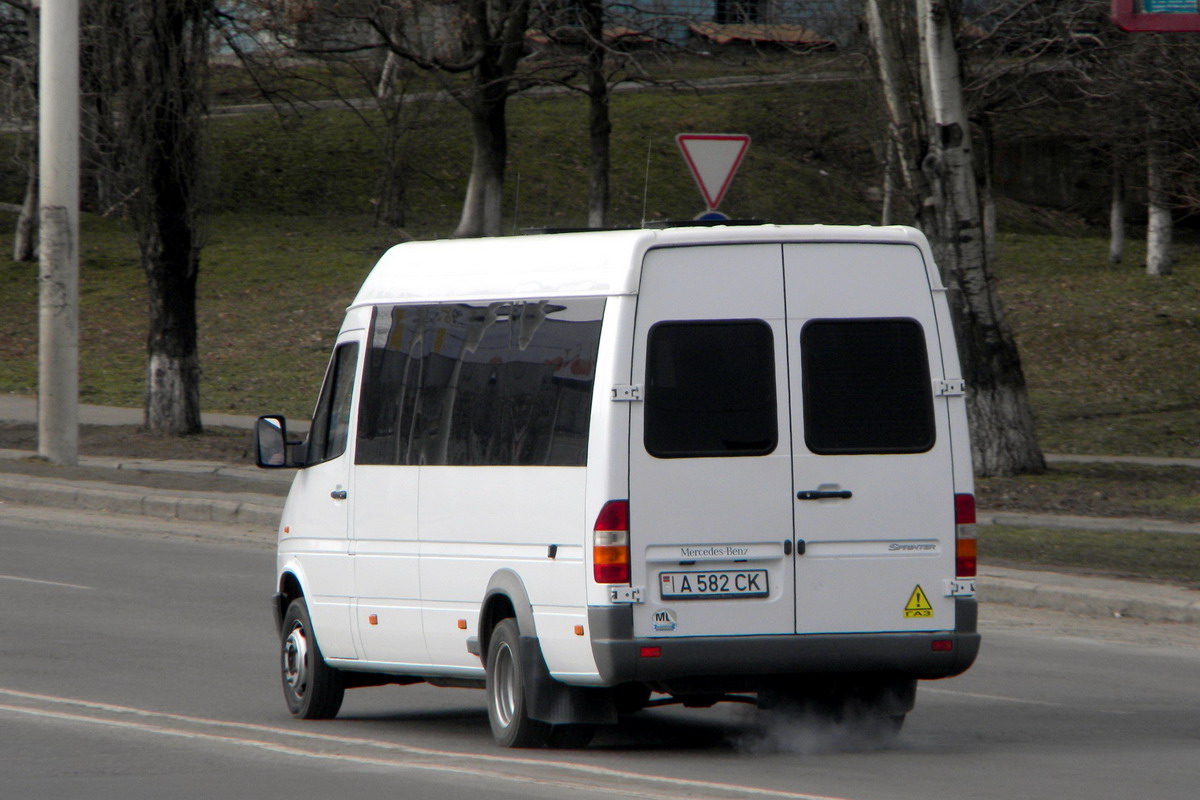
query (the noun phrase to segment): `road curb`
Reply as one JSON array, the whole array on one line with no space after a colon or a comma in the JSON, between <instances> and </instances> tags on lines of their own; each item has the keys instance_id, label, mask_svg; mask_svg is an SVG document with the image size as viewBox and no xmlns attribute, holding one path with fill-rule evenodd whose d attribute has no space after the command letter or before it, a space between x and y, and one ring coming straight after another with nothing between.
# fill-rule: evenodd
<instances>
[{"instance_id":1,"label":"road curb","mask_svg":"<svg viewBox=\"0 0 1200 800\"><path fill-rule=\"evenodd\" d=\"M1019 512L994 512L980 511L977 515L977 524L1019 527L1033 527L1095 531L1100 532L1137 532L1200 535L1200 524L1148 519L1093 517L1070 515L1055 515Z\"/></svg>"},{"instance_id":2,"label":"road curb","mask_svg":"<svg viewBox=\"0 0 1200 800\"><path fill-rule=\"evenodd\" d=\"M978 582L979 598L981 602L1050 609L1083 615L1115 618L1128 617L1151 621L1166 621L1184 623L1200 623L1200 593L1180 587L1126 580L1073 576L1060 573L988 568L981 573Z\"/></svg>"},{"instance_id":3,"label":"road curb","mask_svg":"<svg viewBox=\"0 0 1200 800\"><path fill-rule=\"evenodd\" d=\"M24 504L79 509L157 518L244 525L271 528L277 527L283 506L283 499L266 495L243 494L237 499L222 498L142 487L135 487L96 482L60 480L56 479L0 476L0 500Z\"/></svg>"}]
</instances>

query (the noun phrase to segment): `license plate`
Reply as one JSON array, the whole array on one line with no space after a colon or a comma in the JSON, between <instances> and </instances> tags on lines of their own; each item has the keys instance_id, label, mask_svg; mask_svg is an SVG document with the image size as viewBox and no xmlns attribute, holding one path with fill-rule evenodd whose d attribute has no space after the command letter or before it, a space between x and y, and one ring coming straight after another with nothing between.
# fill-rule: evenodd
<instances>
[{"instance_id":1,"label":"license plate","mask_svg":"<svg viewBox=\"0 0 1200 800\"><path fill-rule=\"evenodd\" d=\"M660 573L660 592L663 599L685 600L690 599L720 599L765 597L769 595L767 570L742 570L738 571L693 571Z\"/></svg>"}]
</instances>

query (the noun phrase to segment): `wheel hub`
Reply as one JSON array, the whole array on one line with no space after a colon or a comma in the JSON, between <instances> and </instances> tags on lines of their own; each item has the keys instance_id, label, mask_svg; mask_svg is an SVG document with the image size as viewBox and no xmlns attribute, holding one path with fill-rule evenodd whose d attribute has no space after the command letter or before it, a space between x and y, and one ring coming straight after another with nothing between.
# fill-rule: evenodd
<instances>
[{"instance_id":1,"label":"wheel hub","mask_svg":"<svg viewBox=\"0 0 1200 800\"><path fill-rule=\"evenodd\" d=\"M307 638L302 626L296 624L284 640L282 651L283 672L288 688L298 697L302 697L306 689L307 679L308 647Z\"/></svg>"},{"instance_id":2,"label":"wheel hub","mask_svg":"<svg viewBox=\"0 0 1200 800\"><path fill-rule=\"evenodd\" d=\"M495 657L494 665L495 681L494 679L493 707L497 721L504 727L511 725L516 711L516 689L515 682L517 678L513 655L507 643L501 643Z\"/></svg>"}]
</instances>

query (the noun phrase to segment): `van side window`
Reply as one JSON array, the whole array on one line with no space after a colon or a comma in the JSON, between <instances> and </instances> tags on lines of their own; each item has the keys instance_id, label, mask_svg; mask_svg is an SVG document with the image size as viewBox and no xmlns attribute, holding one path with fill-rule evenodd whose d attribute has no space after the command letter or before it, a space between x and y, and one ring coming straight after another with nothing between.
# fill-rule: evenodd
<instances>
[{"instance_id":1,"label":"van side window","mask_svg":"<svg viewBox=\"0 0 1200 800\"><path fill-rule=\"evenodd\" d=\"M648 453L659 458L767 455L774 450L778 442L774 345L772 331L765 322L755 320L666 322L655 325L649 333L646 380L644 443Z\"/></svg>"},{"instance_id":2,"label":"van side window","mask_svg":"<svg viewBox=\"0 0 1200 800\"><path fill-rule=\"evenodd\" d=\"M579 299L380 307L375 310L361 402L356 457L358 464L579 466L586 464L591 405L604 299Z\"/></svg>"},{"instance_id":3,"label":"van side window","mask_svg":"<svg viewBox=\"0 0 1200 800\"><path fill-rule=\"evenodd\" d=\"M817 454L918 453L932 449L935 438L931 383L924 330L917 321L910 319L867 319L859 320L816 320L808 322L801 331L805 443L810 451Z\"/></svg>"},{"instance_id":4,"label":"van side window","mask_svg":"<svg viewBox=\"0 0 1200 800\"><path fill-rule=\"evenodd\" d=\"M351 403L358 352L358 343L341 345L335 350L314 416L309 439L308 464L316 464L339 457L345 452L348 440Z\"/></svg>"}]
</instances>

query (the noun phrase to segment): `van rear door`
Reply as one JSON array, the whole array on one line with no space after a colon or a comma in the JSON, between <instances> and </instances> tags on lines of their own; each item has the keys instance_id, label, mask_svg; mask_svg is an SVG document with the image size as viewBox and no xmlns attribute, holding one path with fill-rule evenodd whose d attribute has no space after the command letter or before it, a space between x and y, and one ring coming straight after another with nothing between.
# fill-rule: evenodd
<instances>
[{"instance_id":1,"label":"van rear door","mask_svg":"<svg viewBox=\"0 0 1200 800\"><path fill-rule=\"evenodd\" d=\"M811 244L784 245L792 429L793 512L796 541L796 613L799 632L850 632L954 629L954 599L946 596L943 581L954 577L954 493L947 401L934 398L934 381L944 377L932 292L920 249L906 244Z\"/></svg>"},{"instance_id":2,"label":"van rear door","mask_svg":"<svg viewBox=\"0 0 1200 800\"><path fill-rule=\"evenodd\" d=\"M954 578L953 487L946 402L934 402L932 382L942 376L936 321L923 259L917 247L902 244L808 243L688 247L654 250L645 257L635 329L633 382L645 384L645 401L632 407L630 458L630 531L633 583L644 588L635 612L636 636L756 635L792 633L941 630L954 627L953 598L944 597L943 579Z\"/></svg>"},{"instance_id":3,"label":"van rear door","mask_svg":"<svg viewBox=\"0 0 1200 800\"><path fill-rule=\"evenodd\" d=\"M644 259L636 317L632 380L644 384L645 402L632 404L630 451L630 514L631 570L634 585L643 587L643 602L635 606L635 635L672 636L792 633L795 629L794 560L790 553L793 523L785 310L781 245L775 243L654 249Z\"/></svg>"}]
</instances>

